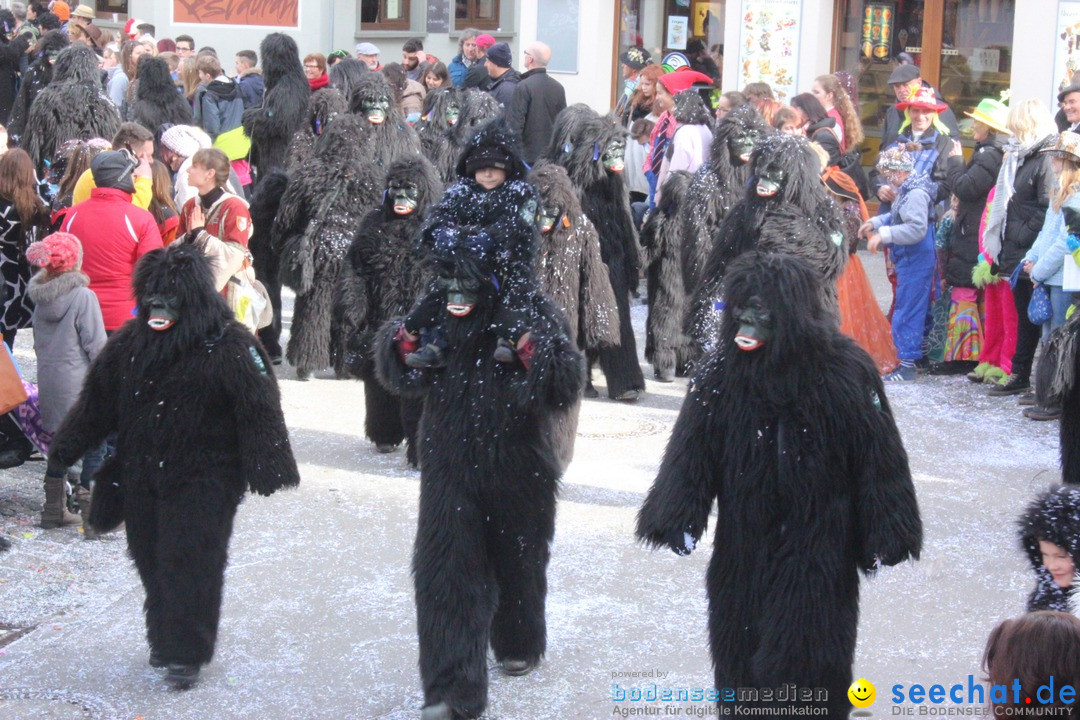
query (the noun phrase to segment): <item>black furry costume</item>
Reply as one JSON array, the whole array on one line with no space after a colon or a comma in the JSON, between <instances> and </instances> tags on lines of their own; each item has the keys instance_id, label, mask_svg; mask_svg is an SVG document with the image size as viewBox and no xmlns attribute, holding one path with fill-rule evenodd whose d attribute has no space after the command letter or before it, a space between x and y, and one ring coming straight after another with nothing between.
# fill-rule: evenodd
<instances>
[{"instance_id":1,"label":"black furry costume","mask_svg":"<svg viewBox=\"0 0 1080 720\"><path fill-rule=\"evenodd\" d=\"M346 364L351 374L364 381L366 436L379 446L396 446L407 438L407 460L416 467L418 460L416 443L420 404L416 398L401 398L388 392L376 379L373 354L374 334L385 321L405 314L424 290L424 275L418 250L420 234L430 206L441 197L443 189L434 167L425 157L418 157L398 161L391 165L386 180L387 191L382 205L367 214L348 252L346 265L341 272L335 310L336 325L344 329L347 336ZM395 190L415 186L417 202L409 214L395 213Z\"/></svg>"},{"instance_id":2,"label":"black furry costume","mask_svg":"<svg viewBox=\"0 0 1080 720\"><path fill-rule=\"evenodd\" d=\"M921 553L922 527L907 458L878 373L869 356L839 330L838 320L822 301L819 274L803 260L779 254L748 253L732 262L725 284L727 307L722 316L720 342L696 373L676 423L657 478L639 513L636 536L648 544L688 554L704 533L714 500L717 506L713 553L707 576L710 645L717 688L796 686L827 689L829 718L846 718L851 707L847 697L857 633L859 569L869 575L880 565L894 565Z\"/></svg>"},{"instance_id":3,"label":"black furry costume","mask_svg":"<svg viewBox=\"0 0 1080 720\"><path fill-rule=\"evenodd\" d=\"M845 220L820 178L820 162L806 139L783 134L766 136L758 143L751 157L751 171L744 197L727 215L713 236L711 252L693 301L694 322L688 334L702 347L709 347L715 339L719 318L716 309L727 264L747 250L757 249L762 252L780 252L797 256L805 260L822 275L821 287L826 305L838 316L836 283L848 259L844 239Z\"/></svg>"},{"instance_id":4,"label":"black furry costume","mask_svg":"<svg viewBox=\"0 0 1080 720\"><path fill-rule=\"evenodd\" d=\"M426 393L420 429L421 479L418 528L413 565L424 701L447 717L475 717L484 711L487 698L489 644L506 672L522 673L539 661L546 649L546 570L553 531L560 464L549 438L554 416L576 401L584 381L583 360L558 309L540 293L534 276L529 300L530 342L521 360L505 364L494 359L497 337L490 329L499 297L491 279L500 264L492 255L504 252L532 258L532 247L507 248L473 244L462 234L447 237L430 248L434 276L449 288L467 286L472 310L462 317L444 311L446 332L453 348L443 369L411 369L404 364L400 318L385 323L376 340L376 367L380 378L392 391L404 394ZM507 242L535 242L534 238L516 237Z\"/></svg>"},{"instance_id":5,"label":"black furry costume","mask_svg":"<svg viewBox=\"0 0 1080 720\"><path fill-rule=\"evenodd\" d=\"M340 268L364 217L380 201L384 180L384 170L370 161L372 127L365 119L348 114L335 118L320 136L312 157L294 172L282 197L275 224L272 246L279 259L281 281L297 291L286 358L297 368L298 377L304 379L313 371L341 361L337 356L338 343L331 336L331 317Z\"/></svg>"},{"instance_id":6,"label":"black furry costume","mask_svg":"<svg viewBox=\"0 0 1080 720\"><path fill-rule=\"evenodd\" d=\"M1080 346L1080 312L1074 312L1063 325L1051 333L1037 365L1035 386L1038 406L1042 408L1053 408L1060 407L1062 411L1059 428L1059 443L1063 483L1080 485L1080 384L1077 380L1080 355L1077 351ZM1066 254L1065 259L1069 259L1072 255Z\"/></svg>"},{"instance_id":7,"label":"black furry costume","mask_svg":"<svg viewBox=\"0 0 1080 720\"><path fill-rule=\"evenodd\" d=\"M1030 503L1019 520L1019 538L1021 547L1025 552L1036 576L1036 585L1028 599L1026 608L1028 612L1047 610L1073 612L1069 602L1074 599L1077 586L1075 581L1068 589L1058 585L1044 563L1039 540L1051 542L1067 552L1076 568L1080 568L1080 488L1066 485L1053 487L1042 493Z\"/></svg>"},{"instance_id":8,"label":"black furry costume","mask_svg":"<svg viewBox=\"0 0 1080 720\"><path fill-rule=\"evenodd\" d=\"M70 44L69 36L65 30L51 30L42 35L33 49L34 58L23 78L11 114L7 127L9 137L17 146L25 130L29 113L35 98L52 81L54 56Z\"/></svg>"},{"instance_id":9,"label":"black furry costume","mask_svg":"<svg viewBox=\"0 0 1080 720\"><path fill-rule=\"evenodd\" d=\"M265 86L263 101L260 106L247 109L243 115L243 124L246 133L251 139L250 161L259 175L265 176L275 167L282 167L286 164L288 146L293 136L303 125L307 116L308 103L311 92L301 64L296 43L291 37L282 33L271 33L262 40L259 53Z\"/></svg>"},{"instance_id":10,"label":"black furry costume","mask_svg":"<svg viewBox=\"0 0 1080 720\"><path fill-rule=\"evenodd\" d=\"M501 114L501 109L496 100L487 93L475 89L465 90L446 88L431 92L425 98L425 116L417 128L421 141L423 151L436 167L445 183L449 184L456 179L456 167L462 151L469 143L477 127Z\"/></svg>"},{"instance_id":11,"label":"black furry costume","mask_svg":"<svg viewBox=\"0 0 1080 720\"><path fill-rule=\"evenodd\" d=\"M642 266L646 269L648 308L645 359L653 364L656 379L666 382L678 375L684 375L697 354L692 342L684 331L688 302L684 279L681 252L682 228L682 209L696 177L687 172L677 171L668 175L658 205L649 216L641 230Z\"/></svg>"},{"instance_id":12,"label":"black furry costume","mask_svg":"<svg viewBox=\"0 0 1080 720\"><path fill-rule=\"evenodd\" d=\"M378 72L369 72L358 79L350 100L349 111L369 124L368 132L364 133L366 145L364 158L366 162L375 161L384 173L394 161L420 155L420 140L415 130L399 114L394 101L394 94L384 75ZM382 120L377 123L373 120L381 115Z\"/></svg>"},{"instance_id":13,"label":"black furry costume","mask_svg":"<svg viewBox=\"0 0 1080 720\"><path fill-rule=\"evenodd\" d=\"M360 78L371 72L365 63L354 58L344 58L328 69L329 86L339 91L345 99L347 104L351 103L351 99Z\"/></svg>"},{"instance_id":14,"label":"black furry costume","mask_svg":"<svg viewBox=\"0 0 1080 720\"><path fill-rule=\"evenodd\" d=\"M279 273L279 256L273 246L274 222L284 193L290 180L283 169L278 168L262 176L254 188L249 208L252 225L252 235L249 241L249 246L257 279L262 282L270 297L273 313L272 324L258 330L257 335L275 364L279 363L283 355L279 337L282 329L281 296L282 283Z\"/></svg>"},{"instance_id":15,"label":"black furry costume","mask_svg":"<svg viewBox=\"0 0 1080 720\"><path fill-rule=\"evenodd\" d=\"M98 59L90 48L79 42L62 50L56 60L51 84L39 93L33 103L22 140L22 146L34 161L39 174L43 175L44 161L52 159L58 148L67 140L99 137L111 139L119 128L120 116L112 102L104 95L98 76Z\"/></svg>"},{"instance_id":16,"label":"black furry costume","mask_svg":"<svg viewBox=\"0 0 1080 720\"><path fill-rule=\"evenodd\" d=\"M693 294L699 285L701 275L711 250L711 241L725 216L744 196L750 169L749 153L758 140L773 132L752 105L747 104L735 108L718 123L707 162L699 168L687 191L686 200L679 214L682 227L682 248L683 283L687 293Z\"/></svg>"},{"instance_id":17,"label":"black furry costume","mask_svg":"<svg viewBox=\"0 0 1080 720\"><path fill-rule=\"evenodd\" d=\"M227 547L236 508L247 490L265 495L300 482L280 404L278 388L264 351L214 290L209 262L198 248L184 244L148 253L136 267L133 284L139 315L116 331L89 369L81 394L52 440L50 458L68 467L114 432L117 448L96 473L89 523L104 532L124 522L130 551L146 591L145 613L152 660L171 665L196 666L209 662L213 654L220 611ZM151 328L172 314L176 324L161 331Z\"/></svg>"},{"instance_id":18,"label":"black furry costume","mask_svg":"<svg viewBox=\"0 0 1080 720\"><path fill-rule=\"evenodd\" d=\"M138 123L156 135L163 124L180 125L191 125L193 121L192 107L183 96L179 93L171 77L168 65L162 58L144 56L139 59L137 67L137 85L130 109L130 120Z\"/></svg>"},{"instance_id":19,"label":"black furry costume","mask_svg":"<svg viewBox=\"0 0 1080 720\"><path fill-rule=\"evenodd\" d=\"M617 305L620 328L620 342L618 346L601 348L596 354L606 378L609 397L616 399L635 399L646 386L639 363L630 315L630 292L638 286L639 254L638 240L629 205L629 198L622 173L606 170L604 160L610 148L620 145L625 148L625 131L609 116L600 116L585 104L576 104L565 109L557 116L550 144L544 158L564 166L578 192L583 211L598 231L602 257L607 266Z\"/></svg>"},{"instance_id":20,"label":"black furry costume","mask_svg":"<svg viewBox=\"0 0 1080 720\"><path fill-rule=\"evenodd\" d=\"M288 147L287 170L294 171L312 156L316 141L332 120L338 116L348 113L348 103L343 94L333 87L325 87L311 94L308 104L307 122L294 135Z\"/></svg>"}]
</instances>

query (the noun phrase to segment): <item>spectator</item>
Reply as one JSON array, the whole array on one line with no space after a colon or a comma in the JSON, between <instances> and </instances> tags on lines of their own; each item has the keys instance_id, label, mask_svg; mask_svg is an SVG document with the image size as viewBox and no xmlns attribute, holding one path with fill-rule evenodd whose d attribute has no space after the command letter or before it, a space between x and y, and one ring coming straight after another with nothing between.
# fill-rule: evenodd
<instances>
[{"instance_id":1,"label":"spectator","mask_svg":"<svg viewBox=\"0 0 1080 720\"><path fill-rule=\"evenodd\" d=\"M70 13L71 13L69 4L63 0L56 0L50 4L50 10L59 20L62 27L66 28L70 18Z\"/></svg>"},{"instance_id":2,"label":"spectator","mask_svg":"<svg viewBox=\"0 0 1080 720\"><path fill-rule=\"evenodd\" d=\"M818 144L829 154L829 166L838 166L841 162L842 152L841 148L840 131L835 120L827 114L825 109L815 96L810 93L801 93L791 98L791 106L800 112L804 120L803 125L804 133L809 140Z\"/></svg>"},{"instance_id":3,"label":"spectator","mask_svg":"<svg viewBox=\"0 0 1080 720\"><path fill-rule=\"evenodd\" d=\"M796 109L788 106L783 106L774 114L771 125L780 133L805 137L804 124L805 122L802 113ZM826 158L828 161L828 152L822 148L822 151L826 153Z\"/></svg>"},{"instance_id":4,"label":"spectator","mask_svg":"<svg viewBox=\"0 0 1080 720\"><path fill-rule=\"evenodd\" d=\"M507 43L497 43L488 50L485 61L485 67L491 81L488 91L499 103L503 107L509 107L522 75L511 67L512 57L510 48Z\"/></svg>"},{"instance_id":5,"label":"spectator","mask_svg":"<svg viewBox=\"0 0 1080 720\"><path fill-rule=\"evenodd\" d=\"M835 120L842 152L846 153L850 150L857 147L863 140L861 121L846 92L836 77L832 75L821 75L816 78L812 85L811 92L824 108L829 117Z\"/></svg>"},{"instance_id":6,"label":"spectator","mask_svg":"<svg viewBox=\"0 0 1080 720\"><path fill-rule=\"evenodd\" d=\"M658 81L655 88L655 95L652 106L657 118L650 135L647 152L643 165L644 173L649 185L649 191L647 202L650 211L656 207L656 196L662 164L670 142L675 132L677 123L673 114L674 106L674 98L664 85Z\"/></svg>"},{"instance_id":7,"label":"spectator","mask_svg":"<svg viewBox=\"0 0 1080 720\"><path fill-rule=\"evenodd\" d=\"M202 127L212 140L216 140L220 134L228 132L240 127L244 108L239 86L225 75L216 57L205 55L198 58L197 67L203 89L196 93Z\"/></svg>"},{"instance_id":8,"label":"spectator","mask_svg":"<svg viewBox=\"0 0 1080 720\"><path fill-rule=\"evenodd\" d=\"M378 71L382 69L379 59L380 52L378 47L372 43L368 42L361 42L356 45L355 50L356 58L367 65L371 71Z\"/></svg>"},{"instance_id":9,"label":"spectator","mask_svg":"<svg viewBox=\"0 0 1080 720\"><path fill-rule=\"evenodd\" d=\"M522 140L522 153L527 163L533 165L550 142L556 116L566 107L565 90L559 82L548 76L546 68L550 60L551 49L543 42L533 42L524 53L526 72L522 76L506 115L508 127Z\"/></svg>"},{"instance_id":10,"label":"spectator","mask_svg":"<svg viewBox=\"0 0 1080 720\"><path fill-rule=\"evenodd\" d=\"M341 61L352 57L348 50L338 49L330 52L327 56L327 64L328 70Z\"/></svg>"},{"instance_id":11,"label":"spectator","mask_svg":"<svg viewBox=\"0 0 1080 720\"><path fill-rule=\"evenodd\" d=\"M882 379L888 382L913 382L916 378L916 363L922 359L924 335L936 263L934 226L931 221L936 193L933 180L924 172L918 172L915 156L899 147L892 147L881 152L877 168L895 192L891 210L868 220L860 228L859 235L867 238L867 247L872 253L885 244L895 267L896 281L895 300L891 320L892 333L900 364L896 370Z\"/></svg>"},{"instance_id":12,"label":"spectator","mask_svg":"<svg viewBox=\"0 0 1080 720\"><path fill-rule=\"evenodd\" d=\"M313 92L329 85L329 78L327 73L325 56L320 53L310 53L304 58L303 63L304 72L311 90Z\"/></svg>"},{"instance_id":13,"label":"spectator","mask_svg":"<svg viewBox=\"0 0 1080 720\"><path fill-rule=\"evenodd\" d=\"M469 68L473 66L478 56L476 39L481 33L477 30L470 27L461 31L459 39L459 53L451 61L448 66L448 71L454 87L463 87Z\"/></svg>"},{"instance_id":14,"label":"spectator","mask_svg":"<svg viewBox=\"0 0 1080 720\"><path fill-rule=\"evenodd\" d=\"M192 56L181 60L179 74L181 86L181 94L191 105L194 111L195 97L202 84L198 74L198 61L197 56Z\"/></svg>"},{"instance_id":15,"label":"spectator","mask_svg":"<svg viewBox=\"0 0 1080 720\"><path fill-rule=\"evenodd\" d=\"M85 29L93 24L95 17L95 12L93 6L86 4L79 4L74 11L71 12L69 23L69 27L76 26Z\"/></svg>"},{"instance_id":16,"label":"spectator","mask_svg":"<svg viewBox=\"0 0 1080 720\"><path fill-rule=\"evenodd\" d=\"M173 185L175 206L180 209L194 191L187 181L187 171L191 164L193 155L199 150L211 148L210 138L199 127L176 125L162 133L159 145L159 152L162 159L174 174ZM242 182L235 172L228 172L226 189L236 196L243 186Z\"/></svg>"},{"instance_id":17,"label":"spectator","mask_svg":"<svg viewBox=\"0 0 1080 720\"><path fill-rule=\"evenodd\" d=\"M897 105L889 108L886 112L882 130L880 148L886 148L891 146L907 124L902 115L903 108L898 107L919 92L924 98L928 94L942 107L940 121L951 137L959 137L960 133L954 113L941 99L940 94L928 83L922 80L919 67L913 64L904 64L896 68L888 79L888 83L892 88L897 100Z\"/></svg>"},{"instance_id":18,"label":"spectator","mask_svg":"<svg viewBox=\"0 0 1080 720\"><path fill-rule=\"evenodd\" d=\"M430 65L423 75L423 83L427 92L441 88L453 87L453 83L450 77L447 66L441 62L436 62Z\"/></svg>"},{"instance_id":19,"label":"spectator","mask_svg":"<svg viewBox=\"0 0 1080 720\"><path fill-rule=\"evenodd\" d=\"M188 35L180 35L175 38L176 51L175 51L182 60L194 56L195 43L192 37Z\"/></svg>"},{"instance_id":20,"label":"spectator","mask_svg":"<svg viewBox=\"0 0 1080 720\"><path fill-rule=\"evenodd\" d=\"M639 83L641 71L652 62L649 52L640 46L633 46L620 54L621 73L624 81L623 86L623 91L618 100L614 111L620 118L624 126L629 126L629 123L639 118L630 118L628 108Z\"/></svg>"},{"instance_id":21,"label":"spectator","mask_svg":"<svg viewBox=\"0 0 1080 720\"><path fill-rule=\"evenodd\" d=\"M402 50L403 59L402 64L406 71L407 77L411 80L421 82L425 72L430 64L421 39L419 38L412 38L404 43Z\"/></svg>"},{"instance_id":22,"label":"spectator","mask_svg":"<svg viewBox=\"0 0 1080 720\"><path fill-rule=\"evenodd\" d=\"M261 106L264 90L264 86L261 69L257 67L257 53L252 50L240 50L235 57L235 65L237 81L239 86L245 109Z\"/></svg>"},{"instance_id":23,"label":"spectator","mask_svg":"<svg viewBox=\"0 0 1080 720\"><path fill-rule=\"evenodd\" d=\"M763 99L758 104L757 111L766 124L773 126L775 115L787 106L776 100L768 99ZM799 135L805 136L809 121L805 113L797 108L790 108L798 114Z\"/></svg>"},{"instance_id":24,"label":"spectator","mask_svg":"<svg viewBox=\"0 0 1080 720\"><path fill-rule=\"evenodd\" d=\"M44 33L54 30L64 29L58 17L51 12L46 12L38 16L38 24L43 34Z\"/></svg>"},{"instance_id":25,"label":"spectator","mask_svg":"<svg viewBox=\"0 0 1080 720\"><path fill-rule=\"evenodd\" d=\"M654 125L653 120L642 118L633 123L629 131L630 138L627 144L626 155L625 177L635 221L636 228L640 230L650 190L649 181L644 172L644 162L648 151L649 141Z\"/></svg>"},{"instance_id":26,"label":"spectator","mask_svg":"<svg viewBox=\"0 0 1080 720\"><path fill-rule=\"evenodd\" d=\"M109 150L127 150L141 162L134 172L134 190L131 201L138 207L145 209L149 206L152 196L152 174L150 169L154 164L154 135L143 126L132 122L127 122L122 124L113 138ZM90 198L92 190L96 187L91 169L87 168L80 176L73 190L72 205L78 204Z\"/></svg>"},{"instance_id":27,"label":"spectator","mask_svg":"<svg viewBox=\"0 0 1080 720\"><path fill-rule=\"evenodd\" d=\"M988 697L991 718L1027 715L1044 717L1069 715L1075 708L1075 691L1080 685L1080 655L1076 652L1080 643L1080 619L1067 612L1039 611L1000 623L989 635L983 659L983 667L991 688ZM1067 699L1063 688L1069 688L1074 691ZM994 688L1000 688L995 695Z\"/></svg>"},{"instance_id":28,"label":"spectator","mask_svg":"<svg viewBox=\"0 0 1080 720\"><path fill-rule=\"evenodd\" d=\"M642 69L638 75L634 92L624 106L620 119L622 126L628 127L638 120L647 118L654 120L659 116L653 110L653 104L656 94L656 85L665 73L662 67L654 64L649 64Z\"/></svg>"},{"instance_id":29,"label":"spectator","mask_svg":"<svg viewBox=\"0 0 1080 720\"><path fill-rule=\"evenodd\" d=\"M101 152L113 149L109 142L101 138L94 138L88 141L72 140L63 145L58 153L60 157L54 161L49 171L50 177L58 169L62 172L58 188L50 201L50 209L55 217L63 210L75 204L75 191L84 175L90 177L90 165L93 158ZM91 188L88 187L79 201L86 199ZM92 187L92 178L89 183Z\"/></svg>"},{"instance_id":30,"label":"spectator","mask_svg":"<svg viewBox=\"0 0 1080 720\"><path fill-rule=\"evenodd\" d=\"M39 39L41 33L36 24L28 21L28 5L23 2L17 1L11 3L10 8L16 20L16 25L13 32L15 36L26 34L30 35L30 43L33 44Z\"/></svg>"},{"instance_id":31,"label":"spectator","mask_svg":"<svg viewBox=\"0 0 1080 720\"><path fill-rule=\"evenodd\" d=\"M140 57L146 53L146 47L132 41L125 41L121 47L120 58L120 65L121 71L114 73L107 87L107 93L110 99L117 108L122 108L125 102L130 85L135 76L136 65Z\"/></svg>"},{"instance_id":32,"label":"spectator","mask_svg":"<svg viewBox=\"0 0 1080 720\"><path fill-rule=\"evenodd\" d=\"M723 93L717 101L715 115L717 121L722 120L732 110L741 105L747 104L748 100L743 93L736 91L731 91Z\"/></svg>"},{"instance_id":33,"label":"spectator","mask_svg":"<svg viewBox=\"0 0 1080 720\"><path fill-rule=\"evenodd\" d=\"M43 236L48 226L49 215L47 206L38 195L33 162L25 151L17 148L8 151L0 159L0 277L3 283L0 308L0 330L10 347L18 330L28 327L31 322L32 304L25 293L32 273L24 252L28 244Z\"/></svg>"},{"instance_id":34,"label":"spectator","mask_svg":"<svg viewBox=\"0 0 1080 720\"><path fill-rule=\"evenodd\" d=\"M170 38L165 38L157 41L157 52L159 57L164 53L169 53L175 55L176 51L175 41ZM179 63L179 58L177 55L177 63Z\"/></svg>"},{"instance_id":35,"label":"spectator","mask_svg":"<svg viewBox=\"0 0 1080 720\"><path fill-rule=\"evenodd\" d=\"M775 100L774 94L771 88L767 83L761 82L748 83L741 92L748 102L754 106L756 110L760 113L762 104L766 100Z\"/></svg>"},{"instance_id":36,"label":"spectator","mask_svg":"<svg viewBox=\"0 0 1080 720\"><path fill-rule=\"evenodd\" d=\"M711 78L714 83L719 83L720 79L720 71L718 65L709 54L703 41L697 38L688 40L685 53L689 60L691 69L701 73Z\"/></svg>"},{"instance_id":37,"label":"spectator","mask_svg":"<svg viewBox=\"0 0 1080 720\"><path fill-rule=\"evenodd\" d=\"M926 174L938 185L935 203L948 198L950 191L946 169L949 156L953 153L958 142L951 138L949 129L942 123L941 117L948 109L946 105L940 102L929 87L920 88L910 99L897 104L897 113L906 111L905 123L894 137L892 144L883 148L902 146L914 155L915 174ZM895 188L883 179L882 175L875 169L870 175L870 190L886 207L895 198Z\"/></svg>"},{"instance_id":38,"label":"spectator","mask_svg":"<svg viewBox=\"0 0 1080 720\"><path fill-rule=\"evenodd\" d=\"M1007 126L1014 138L1007 146L985 222L984 241L986 259L1001 278L1010 278L1033 244L1044 223L1054 183L1049 157L1042 150L1053 146L1057 136L1056 127L1049 111L1041 101L1031 99L1012 105ZM990 389L990 396L1005 396L1024 393L1030 389L1030 373L1042 329L1028 320L1027 311L1033 288L1032 279L1018 270L1011 290L1015 313L1012 317L1007 313L997 321L1012 322L1012 328L1006 328L1008 341L1010 329L1015 328L1015 346L1009 369L1001 368L1010 374L1000 386ZM993 319L988 309L987 326Z\"/></svg>"},{"instance_id":39,"label":"spectator","mask_svg":"<svg viewBox=\"0 0 1080 720\"><path fill-rule=\"evenodd\" d=\"M398 63L389 63L384 67L383 72L393 91L398 112L411 124L415 124L420 118L423 106L423 101L426 91L419 82L409 79L403 66Z\"/></svg>"},{"instance_id":40,"label":"spectator","mask_svg":"<svg viewBox=\"0 0 1080 720\"><path fill-rule=\"evenodd\" d=\"M173 200L173 186L170 170L163 162L153 164L152 179L153 194L148 209L154 218L162 238L163 245L167 246L172 243L176 236L179 224L179 214Z\"/></svg>"},{"instance_id":41,"label":"spectator","mask_svg":"<svg viewBox=\"0 0 1080 720\"><path fill-rule=\"evenodd\" d=\"M143 255L162 246L161 238L153 217L149 212L133 205L134 177L137 161L119 150L100 153L92 162L91 169L96 186L91 192L90 199L76 205L68 212L61 226L62 231L74 234L81 239L84 250L84 271L90 280L90 288L99 300L106 332L114 331L133 316L134 304L131 287L132 275L136 264Z\"/></svg>"},{"instance_id":42,"label":"spectator","mask_svg":"<svg viewBox=\"0 0 1080 720\"><path fill-rule=\"evenodd\" d=\"M1056 122L1061 131L1080 132L1080 83L1075 82L1058 93L1058 99L1061 109L1058 114L1061 119Z\"/></svg>"},{"instance_id":43,"label":"spectator","mask_svg":"<svg viewBox=\"0 0 1080 720\"><path fill-rule=\"evenodd\" d=\"M476 39L475 61L469 68L461 87L465 89L473 88L485 91L489 89L491 83L486 68L485 58L488 50L496 44L494 37L488 34L480 34Z\"/></svg>"}]
</instances>

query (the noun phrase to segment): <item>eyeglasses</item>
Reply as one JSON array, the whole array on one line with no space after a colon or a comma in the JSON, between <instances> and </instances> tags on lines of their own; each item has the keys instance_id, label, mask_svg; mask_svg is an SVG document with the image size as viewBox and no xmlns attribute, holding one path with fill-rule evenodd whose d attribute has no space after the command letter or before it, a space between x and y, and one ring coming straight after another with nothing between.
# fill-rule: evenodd
<instances>
[{"instance_id":1,"label":"eyeglasses","mask_svg":"<svg viewBox=\"0 0 1080 720\"><path fill-rule=\"evenodd\" d=\"M529 58L533 58L533 55L527 51L524 51L524 55Z\"/></svg>"},{"instance_id":2,"label":"eyeglasses","mask_svg":"<svg viewBox=\"0 0 1080 720\"><path fill-rule=\"evenodd\" d=\"M319 69L319 65L309 64L305 64L303 67L307 69Z\"/></svg>"},{"instance_id":3,"label":"eyeglasses","mask_svg":"<svg viewBox=\"0 0 1080 720\"><path fill-rule=\"evenodd\" d=\"M193 47L179 46L180 45L176 46L177 51L187 51L189 52L193 50Z\"/></svg>"}]
</instances>

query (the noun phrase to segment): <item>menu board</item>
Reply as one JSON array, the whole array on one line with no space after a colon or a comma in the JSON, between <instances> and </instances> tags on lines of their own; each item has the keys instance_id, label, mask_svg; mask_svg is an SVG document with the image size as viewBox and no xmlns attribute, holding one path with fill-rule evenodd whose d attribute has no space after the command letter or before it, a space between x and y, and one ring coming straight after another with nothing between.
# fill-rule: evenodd
<instances>
[{"instance_id":1,"label":"menu board","mask_svg":"<svg viewBox=\"0 0 1080 720\"><path fill-rule=\"evenodd\" d=\"M777 98L783 101L797 94L799 47L800 0L743 0L741 9L740 44L739 48L740 88L751 82L765 82L771 86Z\"/></svg>"},{"instance_id":2,"label":"menu board","mask_svg":"<svg viewBox=\"0 0 1080 720\"><path fill-rule=\"evenodd\" d=\"M1053 77L1054 86L1052 94L1053 100L1050 107L1057 107L1057 93L1071 84L1071 78L1074 73L1080 72L1080 2L1069 2L1062 0L1058 6L1058 19Z\"/></svg>"},{"instance_id":3,"label":"menu board","mask_svg":"<svg viewBox=\"0 0 1080 720\"><path fill-rule=\"evenodd\" d=\"M864 11L862 30L861 50L864 57L881 63L889 62L891 54L891 42L895 18L895 5L891 2L867 2Z\"/></svg>"}]
</instances>

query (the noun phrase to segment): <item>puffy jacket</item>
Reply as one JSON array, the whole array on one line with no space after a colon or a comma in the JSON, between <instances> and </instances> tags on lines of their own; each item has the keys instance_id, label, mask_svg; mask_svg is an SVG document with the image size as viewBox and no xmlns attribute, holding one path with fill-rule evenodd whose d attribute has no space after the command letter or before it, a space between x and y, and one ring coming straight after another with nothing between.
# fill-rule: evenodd
<instances>
[{"instance_id":1,"label":"puffy jacket","mask_svg":"<svg viewBox=\"0 0 1080 720\"><path fill-rule=\"evenodd\" d=\"M1063 204L1062 209L1056 210L1051 207L1047 210L1043 226L1034 243L1023 259L1035 263L1030 278L1035 282L1060 287L1063 283L1063 264L1066 257L1072 258L1068 248L1067 238L1069 234L1062 210L1067 207L1080 211L1080 194L1074 194Z\"/></svg>"},{"instance_id":2,"label":"puffy jacket","mask_svg":"<svg viewBox=\"0 0 1080 720\"><path fill-rule=\"evenodd\" d=\"M1006 276L1010 275L1032 246L1042 227L1049 204L1050 193L1055 184L1049 157L1038 152L1056 140L1057 135L1049 135L1034 146L1020 162L1014 181L1014 192L1007 207L1004 235L998 259L999 271Z\"/></svg>"},{"instance_id":3,"label":"puffy jacket","mask_svg":"<svg viewBox=\"0 0 1080 720\"><path fill-rule=\"evenodd\" d=\"M559 82L548 76L545 68L535 68L522 75L516 89L510 106L506 109L505 116L508 126L521 140L522 154L526 162L531 165L537 160L546 148L551 138L556 117L566 106L565 90Z\"/></svg>"},{"instance_id":4,"label":"puffy jacket","mask_svg":"<svg viewBox=\"0 0 1080 720\"><path fill-rule=\"evenodd\" d=\"M1002 164L1003 153L1000 141L994 136L977 144L969 161L965 164L962 157L950 157L946 167L949 186L958 199L954 239L949 248L945 266L946 280L952 286L974 288L971 275L979 254L978 234L989 192L994 186Z\"/></svg>"},{"instance_id":5,"label":"puffy jacket","mask_svg":"<svg viewBox=\"0 0 1080 720\"><path fill-rule=\"evenodd\" d=\"M460 53L451 60L448 66L448 72L452 82L455 87L461 88L464 84L469 68L464 62L462 54Z\"/></svg>"},{"instance_id":6,"label":"puffy jacket","mask_svg":"<svg viewBox=\"0 0 1080 720\"><path fill-rule=\"evenodd\" d=\"M244 109L244 104L240 88L238 84L226 78L218 78L208 84L197 96L197 100L200 104L200 115L203 128L212 139L216 139L220 133L227 132L240 126Z\"/></svg>"},{"instance_id":7,"label":"puffy jacket","mask_svg":"<svg viewBox=\"0 0 1080 720\"><path fill-rule=\"evenodd\" d=\"M258 70L249 70L239 77L237 82L239 86L245 109L261 106L265 89L264 79Z\"/></svg>"},{"instance_id":8,"label":"puffy jacket","mask_svg":"<svg viewBox=\"0 0 1080 720\"><path fill-rule=\"evenodd\" d=\"M69 209L61 225L61 230L72 233L80 239L84 249L83 271L90 279L90 288L98 298L106 330L115 330L132 317L135 306L132 285L132 277L135 265L142 256L151 251L162 247L162 242L155 220L149 212L133 205L130 194L114 188L96 188L91 191L90 199Z\"/></svg>"}]
</instances>

